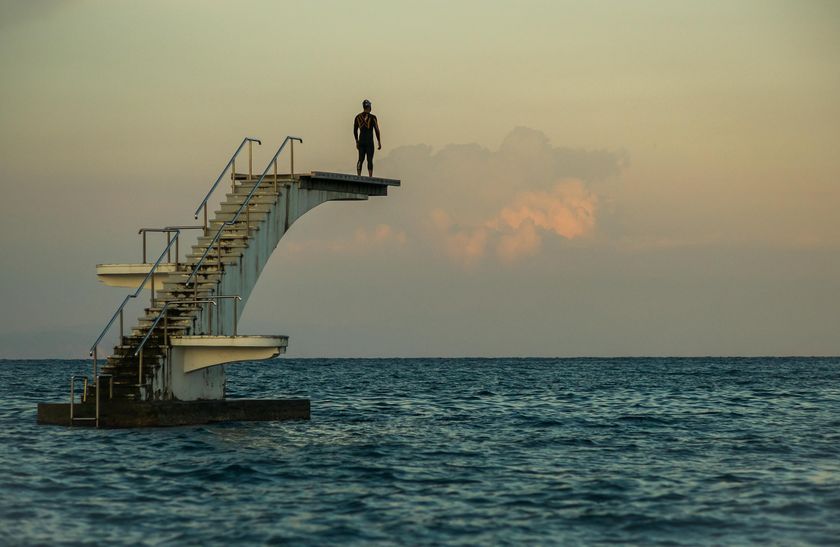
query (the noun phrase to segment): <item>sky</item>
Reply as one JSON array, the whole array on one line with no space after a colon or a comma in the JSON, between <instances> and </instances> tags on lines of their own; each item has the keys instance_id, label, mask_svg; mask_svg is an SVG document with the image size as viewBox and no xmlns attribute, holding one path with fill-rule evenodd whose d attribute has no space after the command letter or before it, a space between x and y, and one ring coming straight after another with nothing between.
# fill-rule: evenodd
<instances>
[{"instance_id":1,"label":"sky","mask_svg":"<svg viewBox=\"0 0 840 547\"><path fill-rule=\"evenodd\" d=\"M94 264L140 261L139 228L193 223L191 214L243 136L261 137L254 164L263 166L286 134L305 138L296 149L296 169L353 172L356 156L350 130L363 98L371 99L382 130L383 148L376 153L376 174L402 179L386 198L323 204L298 221L277 247L244 312L239 332L289 334L289 357L745 355L839 355L840 340L840 3L832 1L623 1L425 2L19 1L0 0L0 247L4 263L0 273L0 358L82 358L126 292L97 282Z\"/></svg>"}]
</instances>

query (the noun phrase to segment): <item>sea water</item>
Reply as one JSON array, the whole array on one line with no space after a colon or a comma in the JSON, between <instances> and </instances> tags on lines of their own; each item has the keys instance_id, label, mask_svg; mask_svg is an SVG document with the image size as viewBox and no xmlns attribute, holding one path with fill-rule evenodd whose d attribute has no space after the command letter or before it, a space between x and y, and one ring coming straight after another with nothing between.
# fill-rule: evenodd
<instances>
[{"instance_id":1,"label":"sea water","mask_svg":"<svg viewBox=\"0 0 840 547\"><path fill-rule=\"evenodd\" d=\"M233 543L466 545L577 544L840 544L840 358L625 358L619 359L283 359L228 367L229 398L311 398L311 421L225 424L191 427L109 430L35 425L37 402L67 400L69 375L90 371L85 361L0 361L0 545L78 543L223 545Z\"/></svg>"}]
</instances>

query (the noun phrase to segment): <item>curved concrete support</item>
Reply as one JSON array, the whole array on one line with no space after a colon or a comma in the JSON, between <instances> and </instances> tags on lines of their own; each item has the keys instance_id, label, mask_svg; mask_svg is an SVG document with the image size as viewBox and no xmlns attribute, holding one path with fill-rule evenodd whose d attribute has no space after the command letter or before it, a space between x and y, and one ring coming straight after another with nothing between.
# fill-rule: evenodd
<instances>
[{"instance_id":1,"label":"curved concrete support","mask_svg":"<svg viewBox=\"0 0 840 547\"><path fill-rule=\"evenodd\" d=\"M96 271L98 280L108 286L136 289L148 274L153 264L149 263L135 263L133 264L97 264ZM182 264L180 271L177 263L160 263L155 274L155 290L161 288L170 278L172 274L185 273ZM152 286L151 279L143 289L150 290Z\"/></svg>"},{"instance_id":2,"label":"curved concrete support","mask_svg":"<svg viewBox=\"0 0 840 547\"><path fill-rule=\"evenodd\" d=\"M245 361L253 361L270 359L285 352L288 345L288 337L263 335L251 336L208 336L188 336L172 337L170 341L172 348L172 364L182 361L182 369L185 374L206 368L222 364Z\"/></svg>"},{"instance_id":3,"label":"curved concrete support","mask_svg":"<svg viewBox=\"0 0 840 547\"><path fill-rule=\"evenodd\" d=\"M229 363L270 359L285 352L288 344L288 336L173 336L170 340L171 347L168 388L169 398L185 401L200 400L220 400L225 398L225 376L224 367L218 366Z\"/></svg>"},{"instance_id":4,"label":"curved concrete support","mask_svg":"<svg viewBox=\"0 0 840 547\"><path fill-rule=\"evenodd\" d=\"M218 288L218 294L241 296L242 300L238 306L237 315L241 316L250 295L262 271L282 237L287 233L291 225L305 214L319 205L332 201L358 201L367 200L372 196L386 196L389 187L401 185L399 180L314 171L308 174L297 175L278 186L279 193L273 206L269 206L270 212L260 225L260 230L255 233L237 264L226 267ZM221 332L232 332L233 324L232 302L221 302L221 313ZM245 193L252 187L244 180L241 193ZM209 329L210 324L203 327Z\"/></svg>"}]
</instances>

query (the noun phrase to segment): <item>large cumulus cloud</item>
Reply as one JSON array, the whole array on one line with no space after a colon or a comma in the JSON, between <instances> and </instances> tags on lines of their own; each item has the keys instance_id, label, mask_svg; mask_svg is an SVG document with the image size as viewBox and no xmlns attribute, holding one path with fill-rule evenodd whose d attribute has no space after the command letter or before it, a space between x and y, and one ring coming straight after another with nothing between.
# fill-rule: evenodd
<instances>
[{"instance_id":1,"label":"large cumulus cloud","mask_svg":"<svg viewBox=\"0 0 840 547\"><path fill-rule=\"evenodd\" d=\"M464 265L474 265L485 259L511 262L540 252L545 238L575 239L590 236L596 228L601 202L592 185L618 175L628 161L623 154L605 150L586 150L552 145L542 132L520 126L506 136L496 151L473 144L444 146L438 152L426 145L403 147L395 150L379 164L379 174L401 178L405 185L394 193L395 202L389 212L393 222L404 224L408 239L437 251Z\"/></svg>"},{"instance_id":2,"label":"large cumulus cloud","mask_svg":"<svg viewBox=\"0 0 840 547\"><path fill-rule=\"evenodd\" d=\"M320 251L368 252L387 247L393 253L422 253L440 256L469 268L494 261L511 264L543 252L548 240L586 239L596 233L605 202L595 186L620 174L627 161L625 155L613 151L579 149L552 145L541 131L520 127L511 131L495 150L472 144L448 144L436 150L428 144L399 147L377 163L376 175L402 179L402 187L391 191L387 200L371 200L370 225L359 228L379 235L375 237L344 237L310 231L311 240L299 240L288 248L291 254L298 254L316 248ZM334 211L337 216L359 213L345 209Z\"/></svg>"}]
</instances>

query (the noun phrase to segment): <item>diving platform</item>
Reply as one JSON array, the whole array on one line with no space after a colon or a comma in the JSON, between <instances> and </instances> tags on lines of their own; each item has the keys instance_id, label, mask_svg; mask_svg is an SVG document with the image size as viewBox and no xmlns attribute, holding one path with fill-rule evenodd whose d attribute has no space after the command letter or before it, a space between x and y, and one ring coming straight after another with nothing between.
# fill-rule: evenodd
<instances>
[{"instance_id":1,"label":"diving platform","mask_svg":"<svg viewBox=\"0 0 840 547\"><path fill-rule=\"evenodd\" d=\"M381 178L317 171L313 171L300 177L301 188L319 189L337 191L350 191L359 195L374 196L387 196L387 189L391 186L400 186L400 180Z\"/></svg>"},{"instance_id":2,"label":"diving platform","mask_svg":"<svg viewBox=\"0 0 840 547\"><path fill-rule=\"evenodd\" d=\"M182 361L182 369L184 373L196 371L221 364L239 362L265 360L273 358L285 352L288 344L288 337L279 335L221 336L204 336L174 336L170 338L173 354L173 362Z\"/></svg>"},{"instance_id":3,"label":"diving platform","mask_svg":"<svg viewBox=\"0 0 840 547\"><path fill-rule=\"evenodd\" d=\"M125 264L96 264L96 278L106 286L135 289L140 285L153 266L153 263L129 263ZM153 290L155 285L159 287L169 279L172 274L182 273L186 270L179 270L179 265L174 263L162 263L157 267L154 283L150 283L144 287L148 290Z\"/></svg>"},{"instance_id":4,"label":"diving platform","mask_svg":"<svg viewBox=\"0 0 840 547\"><path fill-rule=\"evenodd\" d=\"M359 201L388 194L388 190L401 184L400 180L320 171L294 173L294 143L303 139L289 136L282 143L261 173L253 172L253 145L262 141L245 137L192 215L200 224L142 228L142 259L139 263L99 264L96 268L97 277L105 285L130 289L90 348L92 375L70 377L70 402L38 404L38 424L93 425L104 427L134 427L202 424L223 421L309 419L310 402L304 399L226 400L226 367L245 362L265 361L282 374L282 360L273 359L287 352L288 336L239 334L238 322L261 273L277 245L295 221L318 205L331 201ZM126 328L126 304L149 297L149 303L133 326ZM154 261L149 257L147 235L156 232L165 235L165 246ZM104 338L108 333L119 340L110 355L101 360L99 351ZM278 158L289 144L290 154L289 172L278 171ZM199 234L181 257L182 235L191 229ZM237 157L248 147L247 174L237 170ZM227 187L216 209L211 215L210 200L219 187Z\"/></svg>"}]
</instances>

